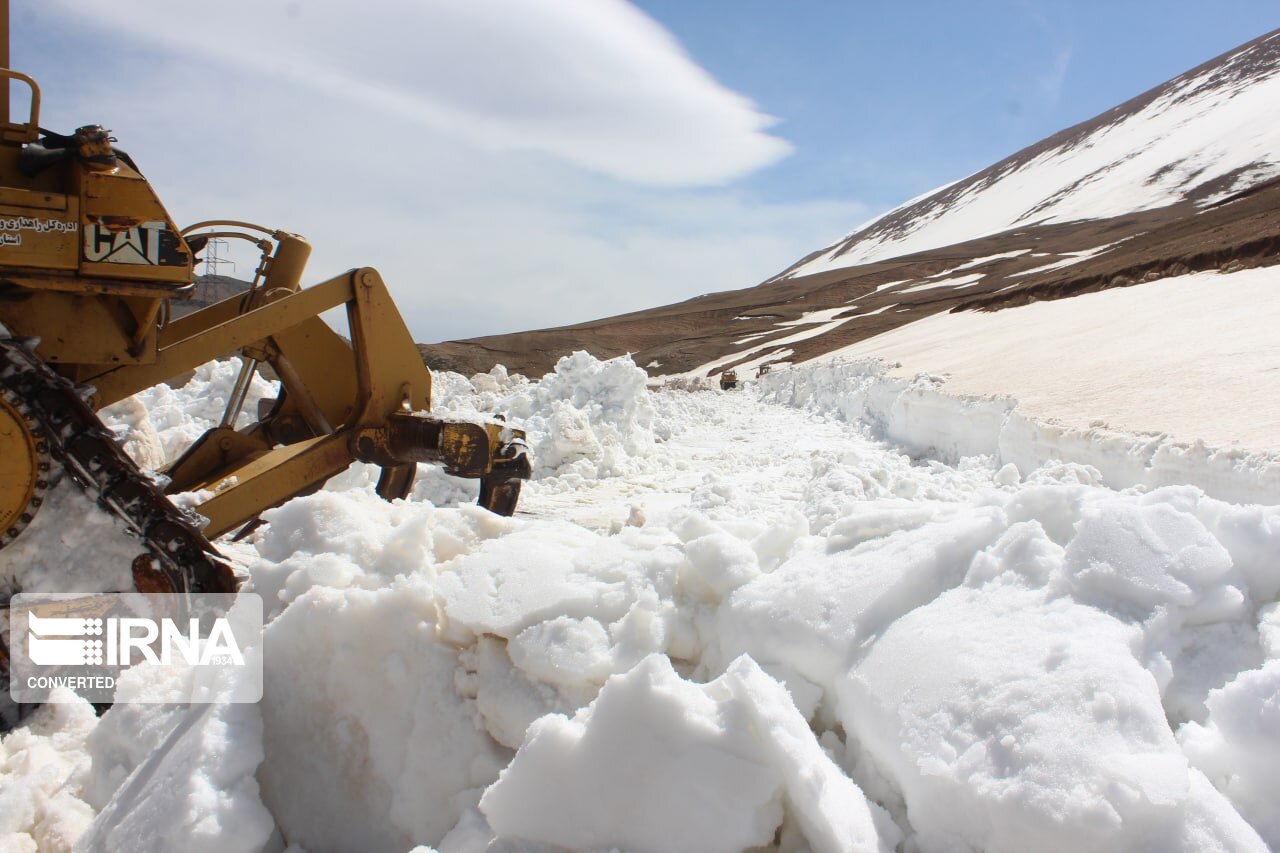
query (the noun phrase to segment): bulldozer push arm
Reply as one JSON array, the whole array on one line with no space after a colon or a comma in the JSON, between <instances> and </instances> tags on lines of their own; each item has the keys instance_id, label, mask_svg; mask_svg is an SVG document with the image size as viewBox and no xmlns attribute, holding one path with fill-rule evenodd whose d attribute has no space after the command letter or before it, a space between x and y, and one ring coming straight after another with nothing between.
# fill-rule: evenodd
<instances>
[{"instance_id":1,"label":"bulldozer push arm","mask_svg":"<svg viewBox=\"0 0 1280 853\"><path fill-rule=\"evenodd\" d=\"M481 504L500 515L513 513L521 481L530 475L521 432L499 423L446 422L430 416L431 377L380 275L370 268L356 269L304 290L297 283L310 248L301 237L277 231L270 234L277 244L260 287L172 322L160 335L153 363L114 367L84 379L96 389L95 404L107 405L229 352L241 352L245 368L222 425L208 432L162 473L170 478L170 491L212 491L194 510L209 520L204 532L216 537L257 516L260 512L319 485L357 460L383 467L377 491L388 499L407 496L418 462L440 462L451 475L481 479ZM259 363L269 364L281 381L282 393L250 428L233 428L251 373ZM320 318L320 313L345 305L351 337L349 345Z\"/></svg>"}]
</instances>

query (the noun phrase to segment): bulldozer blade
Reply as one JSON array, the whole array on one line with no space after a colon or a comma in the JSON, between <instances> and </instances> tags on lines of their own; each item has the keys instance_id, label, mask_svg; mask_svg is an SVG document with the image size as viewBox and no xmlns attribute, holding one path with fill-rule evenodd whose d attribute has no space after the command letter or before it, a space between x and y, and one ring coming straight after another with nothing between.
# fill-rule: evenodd
<instances>
[{"instance_id":1,"label":"bulldozer blade","mask_svg":"<svg viewBox=\"0 0 1280 853\"><path fill-rule=\"evenodd\" d=\"M514 514L520 495L522 481L518 479L505 479L498 481L490 477L481 478L480 496L477 501L478 505L498 515L509 517Z\"/></svg>"},{"instance_id":2,"label":"bulldozer blade","mask_svg":"<svg viewBox=\"0 0 1280 853\"><path fill-rule=\"evenodd\" d=\"M376 493L385 500L405 499L410 495L417 471L417 463L406 463L398 465L382 467L380 476L376 488Z\"/></svg>"},{"instance_id":3,"label":"bulldozer blade","mask_svg":"<svg viewBox=\"0 0 1280 853\"><path fill-rule=\"evenodd\" d=\"M496 514L509 517L514 514L520 495L522 482L532 476L532 467L522 435L500 448L493 462L490 473L482 477L478 504Z\"/></svg>"}]
</instances>

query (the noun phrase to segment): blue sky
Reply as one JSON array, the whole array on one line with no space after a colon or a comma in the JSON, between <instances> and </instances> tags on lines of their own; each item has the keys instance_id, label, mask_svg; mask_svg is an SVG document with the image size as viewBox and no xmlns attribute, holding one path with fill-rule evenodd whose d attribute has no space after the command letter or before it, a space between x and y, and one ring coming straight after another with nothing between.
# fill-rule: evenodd
<instances>
[{"instance_id":1,"label":"blue sky","mask_svg":"<svg viewBox=\"0 0 1280 853\"><path fill-rule=\"evenodd\" d=\"M891 206L977 169L1280 25L1280 2L1032 2L1025 0L890 3L733 0L379 0L354 8L341 0L222 0L216 7L159 0L13 0L13 66L36 75L44 91L43 125L62 130L97 121L113 129L181 224L214 217L246 219L305 234L316 247L308 279L316 282L353 266L376 265L386 277L415 335L429 341L573 323L757 283Z\"/></svg>"},{"instance_id":2,"label":"blue sky","mask_svg":"<svg viewBox=\"0 0 1280 853\"><path fill-rule=\"evenodd\" d=\"M728 86L749 95L763 111L781 119L774 131L796 146L796 154L746 178L742 184L766 198L858 198L876 208L887 207L978 170L1061 129L1094 116L1213 57L1280 26L1280 3L1275 0L1160 0L988 0L891 2L742 0L639 0L638 5L670 29L699 63Z\"/></svg>"}]
</instances>

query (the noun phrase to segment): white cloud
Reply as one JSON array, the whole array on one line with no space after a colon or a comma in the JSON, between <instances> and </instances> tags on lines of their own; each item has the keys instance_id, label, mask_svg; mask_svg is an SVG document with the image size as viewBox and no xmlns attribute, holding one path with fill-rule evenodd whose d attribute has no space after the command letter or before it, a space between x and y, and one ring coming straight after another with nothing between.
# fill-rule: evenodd
<instances>
[{"instance_id":1,"label":"white cloud","mask_svg":"<svg viewBox=\"0 0 1280 853\"><path fill-rule=\"evenodd\" d=\"M703 293L754 285L841 233L869 212L854 202L767 203L734 188L684 188L618 181L561 152L492 144L423 122L417 115L340 95L293 73L262 73L261 63L278 62L294 69L292 58L229 62L223 53L249 49L205 46L177 55L149 36L139 41L123 34L104 39L101 21L65 15L65 7L16 0L14 66L37 76L44 94L43 126L64 131L95 120L112 129L151 180L176 221L183 224L210 218L245 219L307 235L315 247L307 281L317 281L355 266L375 266L383 273L416 337L430 341L568 324L685 299ZM391 79L401 67L414 68L419 54L402 34L377 51L357 48L377 41L354 26L349 44L329 43L318 31L307 50L370 58L368 76ZM454 93L459 113L492 115L508 129L553 124L554 109L473 86L469 101ZM239 30L262 29L249 43L257 45L283 23L252 14L240 17L230 5L201 8L199 20L186 23L191 43L221 39L223 31L204 22L229 17ZM663 169L663 144L635 142L649 169ZM643 17L639 43L660 44L671 39ZM483 39L470 47L494 60L503 46ZM125 1L121 21L137 21L136 3ZM456 6L506 5L509 0L469 0ZM147 19L147 29L170 26L164 15ZM277 57L297 40L278 37ZM603 81L598 103L607 102L608 86ZM696 167L687 153L672 156Z\"/></svg>"},{"instance_id":2,"label":"white cloud","mask_svg":"<svg viewBox=\"0 0 1280 853\"><path fill-rule=\"evenodd\" d=\"M69 17L113 30L121 39L149 41L181 54L198 53L234 68L281 77L323 93L371 105L384 113L492 150L530 150L552 154L578 166L637 183L671 186L720 184L778 160L792 150L788 143L764 132L773 122L747 99L722 86L691 60L669 33L625 0L382 0L358 6L341 0L292 1L226 0L199 7L170 0L114 0L110 4L56 0Z\"/></svg>"}]
</instances>

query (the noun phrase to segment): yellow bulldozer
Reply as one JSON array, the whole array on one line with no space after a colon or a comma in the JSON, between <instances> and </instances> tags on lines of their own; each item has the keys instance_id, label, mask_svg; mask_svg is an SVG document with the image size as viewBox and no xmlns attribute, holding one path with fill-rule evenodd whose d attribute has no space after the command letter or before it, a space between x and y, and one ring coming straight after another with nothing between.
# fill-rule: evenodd
<instances>
[{"instance_id":1,"label":"yellow bulldozer","mask_svg":"<svg viewBox=\"0 0 1280 853\"><path fill-rule=\"evenodd\" d=\"M373 268L354 269L304 290L300 284L311 247L295 233L222 219L178 228L137 165L102 126L88 125L63 135L39 127L40 91L33 78L9 68L8 1L0 2L0 250L0 549L22 535L57 476L68 475L139 538L141 553L133 565L134 584L142 591L223 592L235 590L237 577L209 540L250 526L264 510L313 491L357 460L381 467L377 492L388 500L408 495L419 462L440 462L451 475L480 479L480 505L510 516L530 470L522 433L498 421L474 423L431 417L431 377L382 279ZM139 469L96 415L100 409L212 360L237 355L243 364L220 425L205 434L155 477ZM177 318L170 309L193 294L195 265L212 240L245 239L262 250L261 262L247 292ZM252 425L236 429L254 373L269 370L281 385L278 397L263 402ZM319 315L345 305L349 339L336 333ZM10 90L28 93L29 109L15 119L10 114ZM170 501L175 492L203 495L190 512ZM15 591L0 589L0 608ZM0 640L0 671L7 660Z\"/></svg>"}]
</instances>

